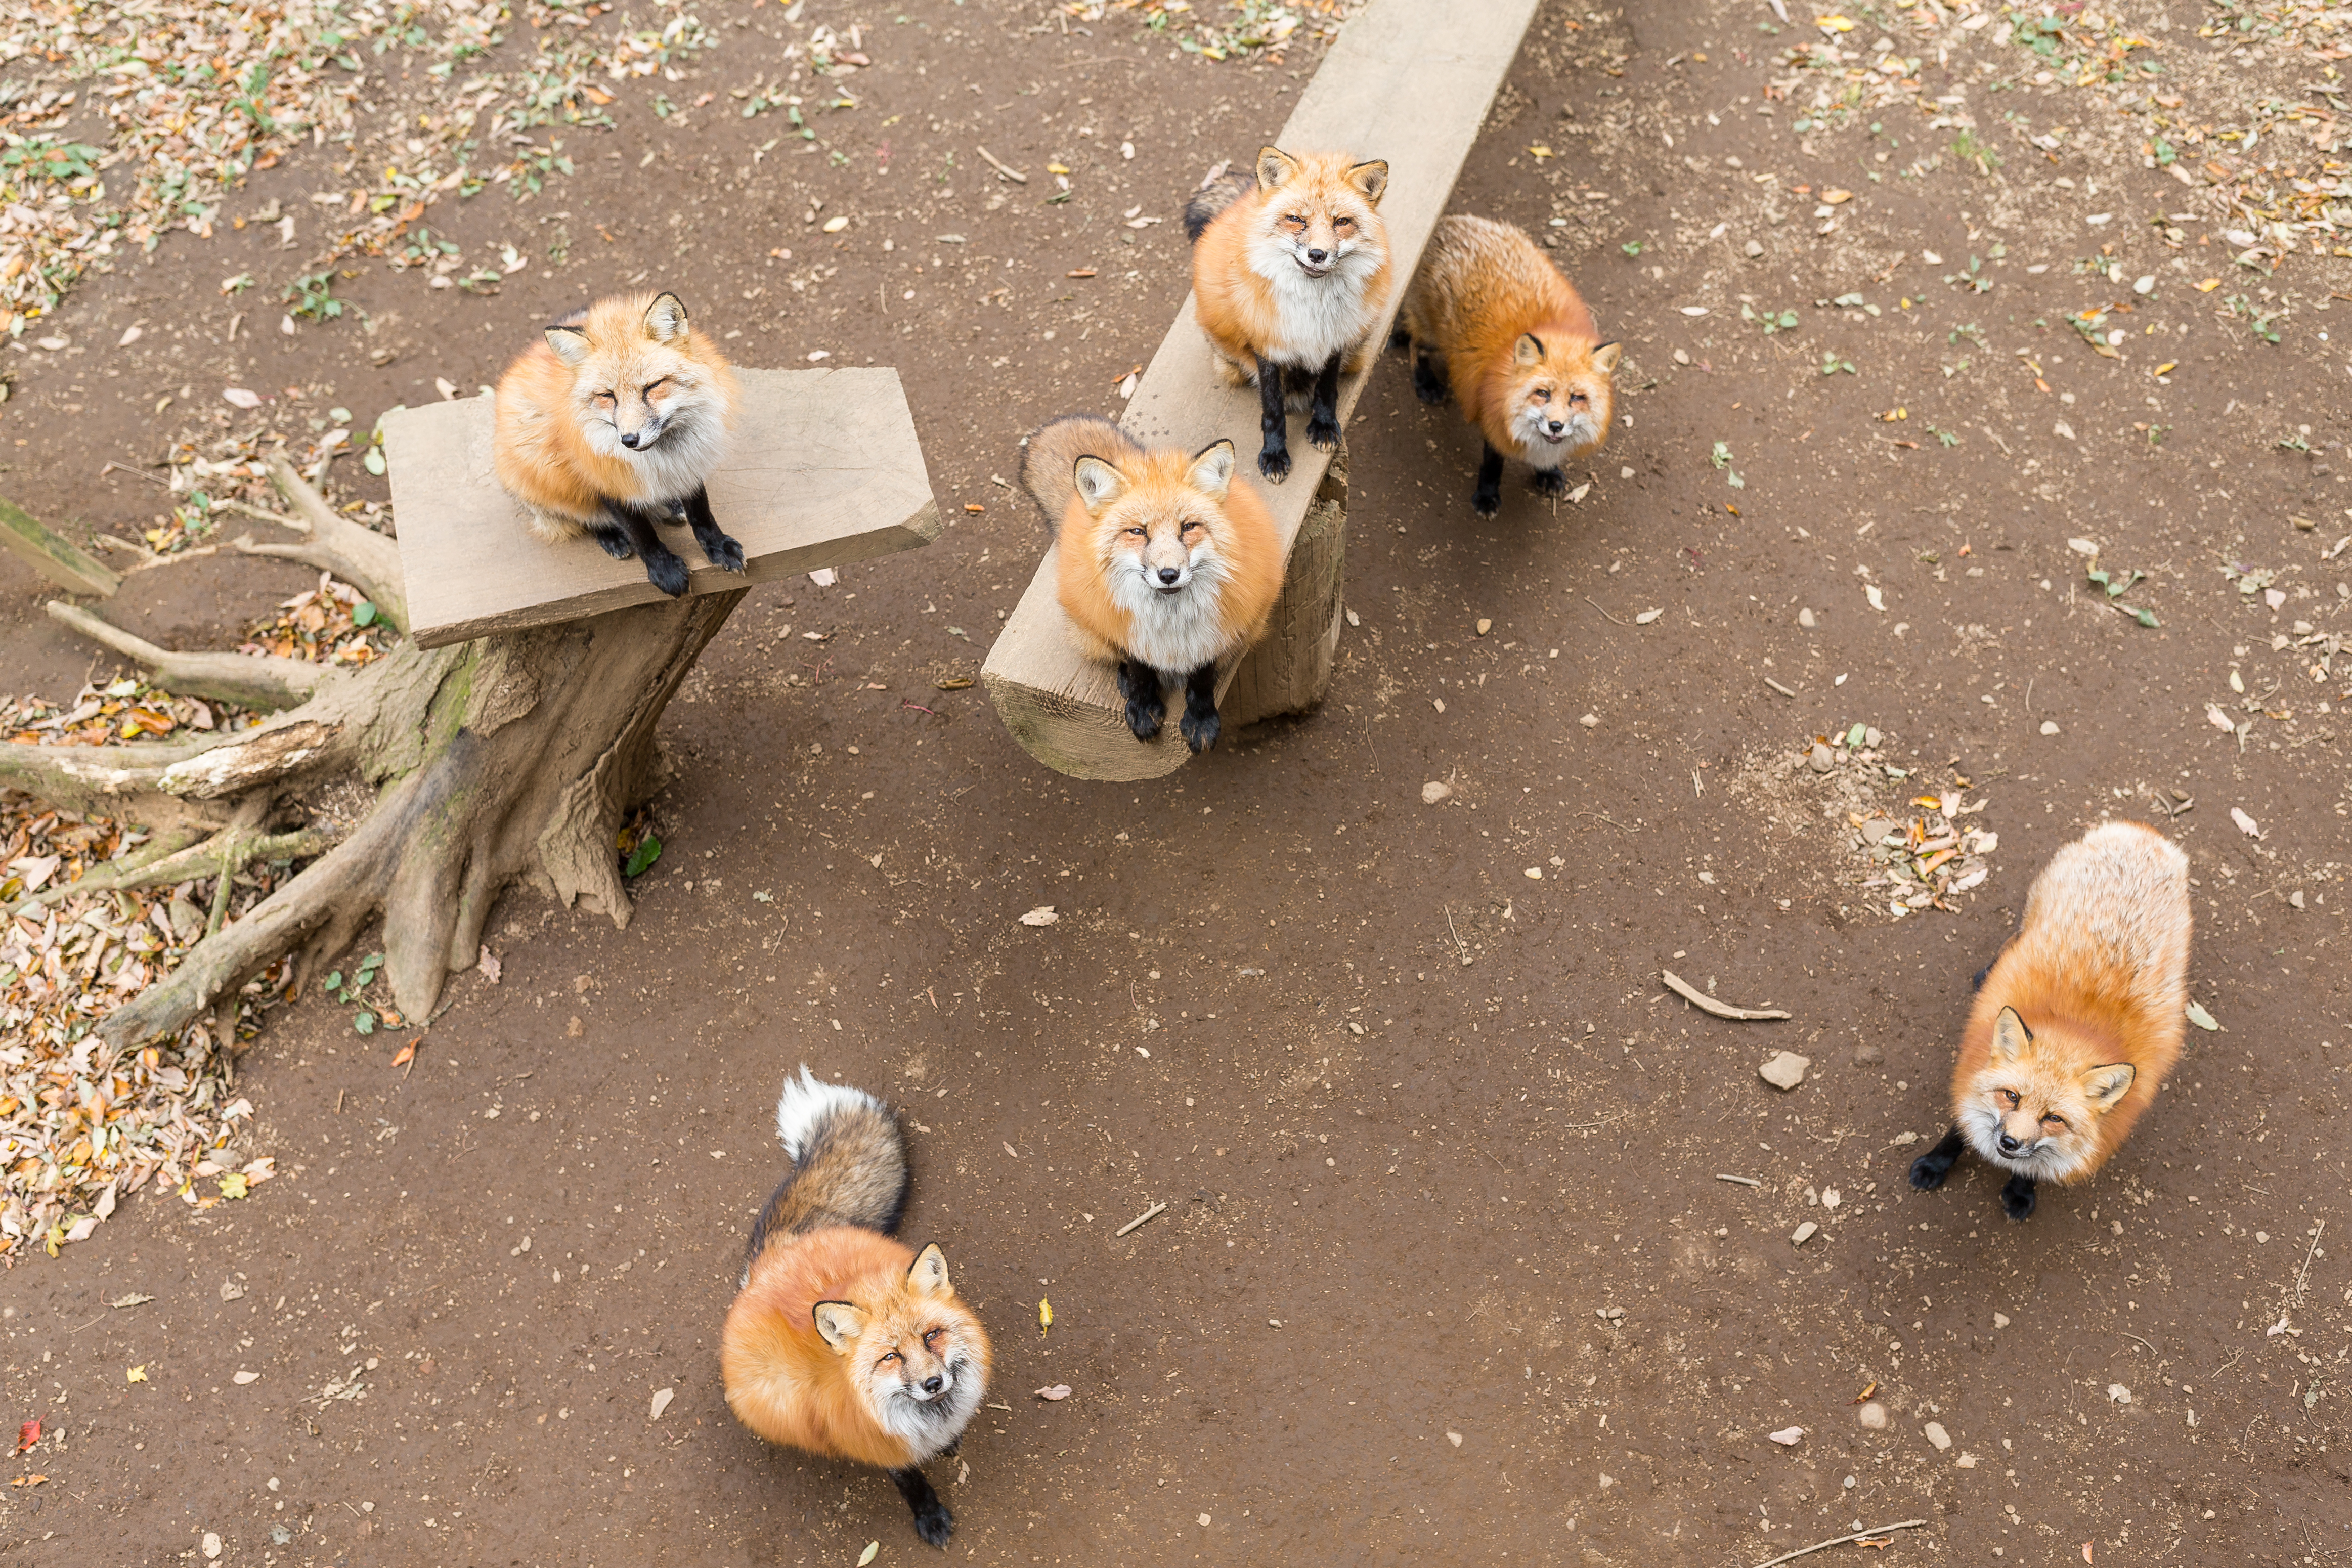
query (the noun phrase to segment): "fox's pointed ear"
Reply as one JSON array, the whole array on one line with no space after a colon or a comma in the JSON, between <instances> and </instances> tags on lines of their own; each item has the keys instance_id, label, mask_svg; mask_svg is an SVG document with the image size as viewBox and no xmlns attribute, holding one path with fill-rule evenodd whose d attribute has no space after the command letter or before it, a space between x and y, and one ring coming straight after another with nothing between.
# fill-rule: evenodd
<instances>
[{"instance_id":1,"label":"fox's pointed ear","mask_svg":"<svg viewBox=\"0 0 2352 1568\"><path fill-rule=\"evenodd\" d=\"M1369 203L1377 207L1389 184L1389 163L1384 160L1374 160L1354 165L1347 171L1348 181L1359 190Z\"/></svg>"},{"instance_id":2,"label":"fox's pointed ear","mask_svg":"<svg viewBox=\"0 0 2352 1568\"><path fill-rule=\"evenodd\" d=\"M688 330L688 313L682 302L674 293L665 291L656 298L643 321L647 335L656 342L667 342L684 335Z\"/></svg>"},{"instance_id":3,"label":"fox's pointed ear","mask_svg":"<svg viewBox=\"0 0 2352 1568\"><path fill-rule=\"evenodd\" d=\"M1523 367L1543 360L1546 356L1546 351L1542 342L1532 333L1521 333L1514 346L1514 358L1517 364Z\"/></svg>"},{"instance_id":4,"label":"fox's pointed ear","mask_svg":"<svg viewBox=\"0 0 2352 1568\"><path fill-rule=\"evenodd\" d=\"M918 1296L931 1298L944 1297L951 1293L948 1268L941 1248L935 1243L925 1246L911 1266L908 1277L908 1288Z\"/></svg>"},{"instance_id":5,"label":"fox's pointed ear","mask_svg":"<svg viewBox=\"0 0 2352 1568\"><path fill-rule=\"evenodd\" d=\"M2084 1093L2102 1113L2113 1109L2136 1079L2137 1068L2129 1063L2114 1063L2093 1068L2082 1075L2079 1081Z\"/></svg>"},{"instance_id":6,"label":"fox's pointed ear","mask_svg":"<svg viewBox=\"0 0 2352 1568\"><path fill-rule=\"evenodd\" d=\"M1229 438L1213 444L1196 454L1187 478L1192 487L1221 501L1227 495L1235 463L1235 447Z\"/></svg>"},{"instance_id":7,"label":"fox's pointed ear","mask_svg":"<svg viewBox=\"0 0 2352 1568\"><path fill-rule=\"evenodd\" d=\"M1612 342L1598 345L1591 353L1591 361L1595 368L1604 374L1612 374L1622 354L1622 343Z\"/></svg>"},{"instance_id":8,"label":"fox's pointed ear","mask_svg":"<svg viewBox=\"0 0 2352 1568\"><path fill-rule=\"evenodd\" d=\"M1115 467L1102 459L1092 456L1081 456L1074 464L1073 478L1076 491L1090 516L1097 516L1127 489L1127 481Z\"/></svg>"},{"instance_id":9,"label":"fox's pointed ear","mask_svg":"<svg viewBox=\"0 0 2352 1568\"><path fill-rule=\"evenodd\" d=\"M2014 1008L2003 1007L1995 1021L1991 1050L1994 1060L2005 1063L2017 1061L2033 1037Z\"/></svg>"},{"instance_id":10,"label":"fox's pointed ear","mask_svg":"<svg viewBox=\"0 0 2352 1568\"><path fill-rule=\"evenodd\" d=\"M837 1352L845 1352L861 1331L865 1324L865 1313L851 1302L822 1300L813 1307L813 1317L816 1328L828 1345Z\"/></svg>"},{"instance_id":11,"label":"fox's pointed ear","mask_svg":"<svg viewBox=\"0 0 2352 1568\"><path fill-rule=\"evenodd\" d=\"M551 350L566 366L577 368L589 356L590 347L586 335L580 328L569 326L551 326L545 329L545 339Z\"/></svg>"},{"instance_id":12,"label":"fox's pointed ear","mask_svg":"<svg viewBox=\"0 0 2352 1568\"><path fill-rule=\"evenodd\" d=\"M1255 163L1256 179L1261 189L1269 191L1278 187L1288 180L1297 170L1296 161L1269 143L1259 150Z\"/></svg>"}]
</instances>

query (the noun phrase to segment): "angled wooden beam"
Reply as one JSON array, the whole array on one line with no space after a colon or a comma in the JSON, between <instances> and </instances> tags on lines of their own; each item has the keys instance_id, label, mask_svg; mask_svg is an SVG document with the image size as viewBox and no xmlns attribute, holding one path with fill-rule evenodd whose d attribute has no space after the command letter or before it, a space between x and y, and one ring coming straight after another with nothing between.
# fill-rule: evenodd
<instances>
[{"instance_id":1,"label":"angled wooden beam","mask_svg":"<svg viewBox=\"0 0 2352 1568\"><path fill-rule=\"evenodd\" d=\"M743 394L730 458L708 483L714 515L744 549L748 571L740 577L709 565L682 528L671 542L689 566L688 597L847 563L929 543L941 527L904 392L895 369L860 368L784 371L738 368ZM613 561L591 541L547 544L526 531L521 507L499 486L491 463L492 401L482 396L387 413L383 422L412 638L429 648L500 632L581 618L661 599L638 561Z\"/></svg>"},{"instance_id":2,"label":"angled wooden beam","mask_svg":"<svg viewBox=\"0 0 2352 1568\"><path fill-rule=\"evenodd\" d=\"M9 501L0 498L0 546L20 558L48 580L75 593L111 596L121 585L121 576Z\"/></svg>"},{"instance_id":3,"label":"angled wooden beam","mask_svg":"<svg viewBox=\"0 0 2352 1568\"><path fill-rule=\"evenodd\" d=\"M1391 315L1450 197L1464 162L1535 12L1537 0L1376 0L1346 26L1282 130L1268 140L1294 153L1331 149L1390 161L1391 181L1381 203L1396 282L1390 303ZM1004 724L1023 747L1057 771L1085 778L1128 781L1164 775L1189 759L1173 723L1152 743L1139 742L1128 730L1112 671L1077 655L1055 591L1055 553L1051 548L986 659L982 677ZM1289 570L1269 637L1223 676L1220 703L1228 729L1319 701L1331 668L1340 626L1345 540L1345 462L1306 443L1293 416L1293 474L1282 487L1264 486L1245 459L1240 482L1259 483L1282 536ZM1255 389L1231 389L1214 377L1189 293L1120 422L1139 441L1197 447L1228 437L1244 455L1258 451L1259 400ZM1343 377L1338 402L1345 429L1366 376ZM1375 340L1384 350L1390 323L1382 320Z\"/></svg>"}]
</instances>

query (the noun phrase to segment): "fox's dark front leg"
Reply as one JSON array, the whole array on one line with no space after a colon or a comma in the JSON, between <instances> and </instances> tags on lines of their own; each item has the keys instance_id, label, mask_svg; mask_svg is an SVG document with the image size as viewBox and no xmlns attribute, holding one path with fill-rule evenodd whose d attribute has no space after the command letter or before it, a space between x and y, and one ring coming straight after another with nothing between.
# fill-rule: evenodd
<instances>
[{"instance_id":1,"label":"fox's dark front leg","mask_svg":"<svg viewBox=\"0 0 2352 1568\"><path fill-rule=\"evenodd\" d=\"M1221 734L1221 721L1216 706L1217 666L1213 660L1190 672L1185 681L1186 706L1179 729L1190 750L1196 754L1213 747Z\"/></svg>"},{"instance_id":2,"label":"fox's dark front leg","mask_svg":"<svg viewBox=\"0 0 2352 1568\"><path fill-rule=\"evenodd\" d=\"M1417 396L1423 404L1433 405L1444 403L1450 394L1445 379L1438 373L1435 356L1426 350L1416 345L1412 356L1412 384Z\"/></svg>"},{"instance_id":3,"label":"fox's dark front leg","mask_svg":"<svg viewBox=\"0 0 2352 1568\"><path fill-rule=\"evenodd\" d=\"M1336 403L1341 366L1341 355L1335 353L1317 373L1310 398L1309 417L1307 432L1308 441L1319 450L1336 451L1341 438L1341 430L1338 422Z\"/></svg>"},{"instance_id":4,"label":"fox's dark front leg","mask_svg":"<svg viewBox=\"0 0 2352 1568\"><path fill-rule=\"evenodd\" d=\"M685 594L689 576L685 563L662 542L656 531L654 514L643 509L617 502L608 502L607 510L646 567L647 577L659 591L674 598Z\"/></svg>"},{"instance_id":5,"label":"fox's dark front leg","mask_svg":"<svg viewBox=\"0 0 2352 1568\"><path fill-rule=\"evenodd\" d=\"M1562 470L1555 469L1538 469L1532 474L1530 482L1532 489L1538 494L1549 498L1558 498L1565 494L1568 488Z\"/></svg>"},{"instance_id":6,"label":"fox's dark front leg","mask_svg":"<svg viewBox=\"0 0 2352 1568\"><path fill-rule=\"evenodd\" d=\"M917 1532L927 1543L944 1549L955 1525L952 1514L935 1491L919 1468L910 1466L887 1472L909 1507Z\"/></svg>"},{"instance_id":7,"label":"fox's dark front leg","mask_svg":"<svg viewBox=\"0 0 2352 1568\"><path fill-rule=\"evenodd\" d=\"M1909 1170L1909 1184L1917 1189L1930 1191L1940 1187L1964 1149L1964 1136L1957 1123L1932 1150L1915 1160Z\"/></svg>"},{"instance_id":8,"label":"fox's dark front leg","mask_svg":"<svg viewBox=\"0 0 2352 1568\"><path fill-rule=\"evenodd\" d=\"M2037 1204L2037 1184L2033 1177L2019 1174L2012 1175L2002 1190L2000 1196L2004 1212L2013 1220L2022 1221L2032 1217Z\"/></svg>"},{"instance_id":9,"label":"fox's dark front leg","mask_svg":"<svg viewBox=\"0 0 2352 1568\"><path fill-rule=\"evenodd\" d=\"M1271 482L1281 483L1288 477L1293 464L1287 448L1286 403L1283 369L1261 356L1257 362L1261 410L1262 449L1258 460L1260 474Z\"/></svg>"},{"instance_id":10,"label":"fox's dark front leg","mask_svg":"<svg viewBox=\"0 0 2352 1568\"><path fill-rule=\"evenodd\" d=\"M1116 668L1119 691L1126 701L1126 720L1132 733L1140 741L1149 742L1157 738L1166 709L1159 672L1149 665L1131 658L1122 658Z\"/></svg>"},{"instance_id":11,"label":"fox's dark front leg","mask_svg":"<svg viewBox=\"0 0 2352 1568\"><path fill-rule=\"evenodd\" d=\"M1473 496L1474 510L1481 517L1493 517L1499 509L1500 484L1504 468L1504 456L1490 445L1486 445Z\"/></svg>"},{"instance_id":12,"label":"fox's dark front leg","mask_svg":"<svg viewBox=\"0 0 2352 1568\"><path fill-rule=\"evenodd\" d=\"M608 520L589 526L590 534L605 552L614 559L625 561L635 558L636 552L627 533L616 524Z\"/></svg>"},{"instance_id":13,"label":"fox's dark front leg","mask_svg":"<svg viewBox=\"0 0 2352 1568\"><path fill-rule=\"evenodd\" d=\"M740 574L746 570L745 558L740 544L719 528L709 502L706 488L699 487L685 502L687 517L695 538L711 564L730 572Z\"/></svg>"}]
</instances>

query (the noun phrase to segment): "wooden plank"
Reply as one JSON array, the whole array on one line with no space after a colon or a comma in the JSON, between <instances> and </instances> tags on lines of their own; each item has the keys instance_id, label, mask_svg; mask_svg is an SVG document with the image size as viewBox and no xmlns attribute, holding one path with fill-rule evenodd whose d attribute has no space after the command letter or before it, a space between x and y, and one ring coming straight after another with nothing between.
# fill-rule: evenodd
<instances>
[{"instance_id":1,"label":"wooden plank","mask_svg":"<svg viewBox=\"0 0 2352 1568\"><path fill-rule=\"evenodd\" d=\"M1390 161L1391 181L1381 203L1396 282L1390 303L1391 317L1445 206L1472 143L1536 9L1536 0L1375 0L1342 31L1274 143L1294 153L1332 149ZM1190 756L1171 722L1153 744L1139 743L1126 727L1113 673L1076 654L1054 589L1056 552L1049 547L1034 578L990 651L982 677L1004 724L1024 748L1058 771L1085 778L1138 780L1171 773ZM1282 536L1287 560L1332 459L1304 440L1302 414L1291 415L1292 476L1279 488L1262 484L1253 460L1260 444L1256 391L1225 387L1213 374L1190 294L1146 372L1120 423L1140 441L1198 447L1224 436L1243 453L1239 482L1259 483ZM1366 377L1341 380L1338 411L1346 428ZM1221 690L1229 688L1255 654L1224 673ZM1245 166L1256 147L1236 145L1231 152ZM1385 347L1389 326L1384 318L1375 340Z\"/></svg>"},{"instance_id":2,"label":"wooden plank","mask_svg":"<svg viewBox=\"0 0 2352 1568\"><path fill-rule=\"evenodd\" d=\"M75 593L111 596L121 585L121 576L6 500L0 498L0 546L26 562L40 574Z\"/></svg>"},{"instance_id":3,"label":"wooden plank","mask_svg":"<svg viewBox=\"0 0 2352 1568\"><path fill-rule=\"evenodd\" d=\"M899 377L889 368L761 370L738 368L743 396L730 457L708 485L716 521L744 547L748 571L740 576L711 567L682 525L665 538L689 566L688 595L719 592L924 545L937 537L941 525ZM508 630L587 616L661 598L637 561L613 561L592 541L544 544L526 531L522 509L497 482L492 463L493 402L488 395L387 413L383 423L413 638L427 648Z\"/></svg>"}]
</instances>

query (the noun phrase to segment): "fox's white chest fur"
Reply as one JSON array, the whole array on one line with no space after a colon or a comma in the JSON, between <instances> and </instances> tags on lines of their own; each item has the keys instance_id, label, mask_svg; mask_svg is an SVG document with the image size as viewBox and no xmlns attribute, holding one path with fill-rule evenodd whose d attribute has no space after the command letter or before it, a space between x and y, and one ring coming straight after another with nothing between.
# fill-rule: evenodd
<instances>
[{"instance_id":1,"label":"fox's white chest fur","mask_svg":"<svg viewBox=\"0 0 2352 1568\"><path fill-rule=\"evenodd\" d=\"M1195 550L1187 585L1172 595L1161 595L1131 563L1120 562L1109 567L1109 592L1114 604L1129 617L1126 653L1156 669L1181 674L1216 661L1228 641L1223 624L1220 602L1225 578L1223 562L1205 549Z\"/></svg>"},{"instance_id":2,"label":"fox's white chest fur","mask_svg":"<svg viewBox=\"0 0 2352 1568\"><path fill-rule=\"evenodd\" d=\"M1318 370L1334 356L1344 354L1363 340L1382 300L1369 298L1371 281L1380 268L1381 253L1360 240L1345 247L1329 272L1319 279L1307 275L1293 257L1291 245L1279 236L1271 236L1251 247L1250 268L1266 281L1276 307L1272 339L1265 346L1266 356L1278 362Z\"/></svg>"}]
</instances>

